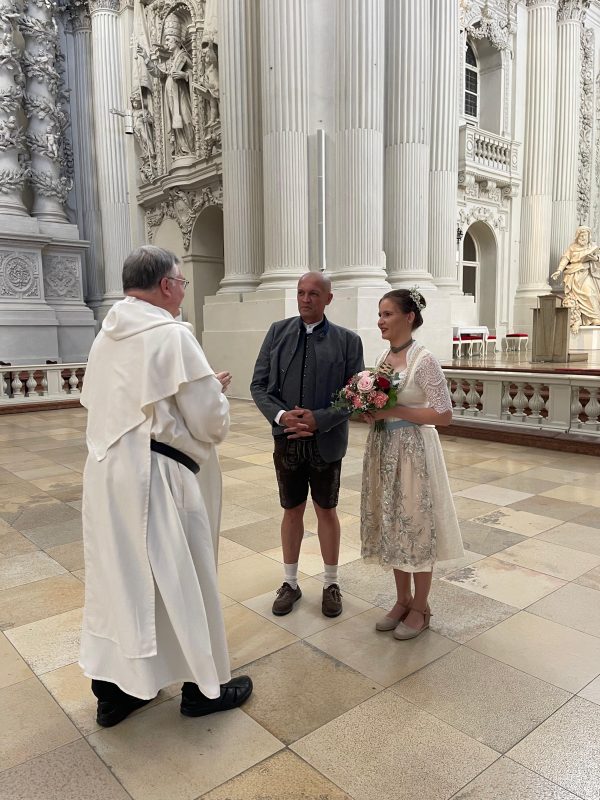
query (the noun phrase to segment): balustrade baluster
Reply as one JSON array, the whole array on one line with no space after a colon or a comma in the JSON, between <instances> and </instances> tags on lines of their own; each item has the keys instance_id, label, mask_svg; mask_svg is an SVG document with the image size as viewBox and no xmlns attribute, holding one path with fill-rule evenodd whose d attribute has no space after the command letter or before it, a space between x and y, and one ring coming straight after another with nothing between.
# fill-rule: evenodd
<instances>
[{"instance_id":1,"label":"balustrade baluster","mask_svg":"<svg viewBox=\"0 0 600 800\"><path fill-rule=\"evenodd\" d=\"M29 371L29 376L26 382L27 392L28 397L35 397L36 395L37 381L35 377L34 370Z\"/></svg>"},{"instance_id":2,"label":"balustrade baluster","mask_svg":"<svg viewBox=\"0 0 600 800\"><path fill-rule=\"evenodd\" d=\"M525 412L528 406L528 400L525 391L526 383L517 383L517 392L513 400L513 404L515 411L512 418L518 417L524 422L527 416Z\"/></svg>"},{"instance_id":3,"label":"balustrade baluster","mask_svg":"<svg viewBox=\"0 0 600 800\"><path fill-rule=\"evenodd\" d=\"M598 430L599 422L598 418L600 413L599 389L594 387L587 387L589 392L589 400L585 407L585 413L588 419L585 423L586 427L592 427Z\"/></svg>"},{"instance_id":4,"label":"balustrade baluster","mask_svg":"<svg viewBox=\"0 0 600 800\"><path fill-rule=\"evenodd\" d=\"M13 398L18 399L24 399L25 395L22 382L21 381L18 372L15 372L12 382Z\"/></svg>"},{"instance_id":5,"label":"balustrade baluster","mask_svg":"<svg viewBox=\"0 0 600 800\"><path fill-rule=\"evenodd\" d=\"M10 397L10 372L0 372L0 399L6 399Z\"/></svg>"},{"instance_id":6,"label":"balustrade baluster","mask_svg":"<svg viewBox=\"0 0 600 800\"><path fill-rule=\"evenodd\" d=\"M41 390L42 388L41 395L42 396L47 396L48 394L48 383L47 372L45 369L42 373L42 377L40 382Z\"/></svg>"},{"instance_id":7,"label":"balustrade baluster","mask_svg":"<svg viewBox=\"0 0 600 800\"><path fill-rule=\"evenodd\" d=\"M469 384L469 390L466 396L466 400L468 404L467 414L475 415L479 413L478 405L480 402L480 396L477 390L475 381L471 381Z\"/></svg>"},{"instance_id":8,"label":"balustrade baluster","mask_svg":"<svg viewBox=\"0 0 600 800\"><path fill-rule=\"evenodd\" d=\"M80 393L78 388L79 380L76 374L76 369L72 369L68 382L69 383L70 391L69 393L73 395Z\"/></svg>"},{"instance_id":9,"label":"balustrade baluster","mask_svg":"<svg viewBox=\"0 0 600 800\"><path fill-rule=\"evenodd\" d=\"M456 384L455 389L451 396L455 406L455 410L460 414L464 414L464 404L466 400L466 394L463 389L462 382L462 378L456 378Z\"/></svg>"},{"instance_id":10,"label":"balustrade baluster","mask_svg":"<svg viewBox=\"0 0 600 800\"><path fill-rule=\"evenodd\" d=\"M580 396L581 386L574 386L571 391L571 415L572 425L579 427L582 423L580 416L583 412L583 406L580 400Z\"/></svg>"},{"instance_id":11,"label":"balustrade baluster","mask_svg":"<svg viewBox=\"0 0 600 800\"><path fill-rule=\"evenodd\" d=\"M501 403L501 407L502 413L506 418L506 419L510 419L512 415L510 411L510 408L512 404L512 397L510 393L510 383L506 381L503 385L503 391Z\"/></svg>"},{"instance_id":12,"label":"balustrade baluster","mask_svg":"<svg viewBox=\"0 0 600 800\"><path fill-rule=\"evenodd\" d=\"M533 394L528 403L531 413L528 418L529 421L539 424L543 423L543 418L540 412L545 408L545 402L541 394L542 384L536 383L537 384L532 384Z\"/></svg>"}]
</instances>

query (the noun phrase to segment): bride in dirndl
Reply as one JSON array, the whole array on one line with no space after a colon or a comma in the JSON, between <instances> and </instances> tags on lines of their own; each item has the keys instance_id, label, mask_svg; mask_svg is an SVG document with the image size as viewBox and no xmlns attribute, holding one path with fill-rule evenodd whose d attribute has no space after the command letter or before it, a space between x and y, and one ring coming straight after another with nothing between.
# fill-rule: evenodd
<instances>
[{"instance_id":1,"label":"bride in dirndl","mask_svg":"<svg viewBox=\"0 0 600 800\"><path fill-rule=\"evenodd\" d=\"M429 627L431 612L428 602L434 564L438 561L454 559L463 556L462 540L436 426L448 426L452 419L452 405L445 377L439 363L432 354L412 338L412 332L423 324L422 311L426 304L418 289L389 291L379 302L379 327L382 337L389 345L378 361L393 373L392 383L397 386L397 403L393 408L362 415L363 421L371 424L364 457L361 508L361 547L363 560L394 571L398 599L393 608L375 624L378 631L394 631L394 637L401 640L414 638ZM383 428L373 425L378 419L384 422Z\"/></svg>"}]
</instances>

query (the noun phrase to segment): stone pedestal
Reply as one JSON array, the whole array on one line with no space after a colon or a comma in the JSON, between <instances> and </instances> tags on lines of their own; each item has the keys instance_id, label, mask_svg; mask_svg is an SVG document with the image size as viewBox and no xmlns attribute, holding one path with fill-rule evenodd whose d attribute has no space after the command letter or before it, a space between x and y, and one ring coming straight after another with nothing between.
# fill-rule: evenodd
<instances>
[{"instance_id":1,"label":"stone pedestal","mask_svg":"<svg viewBox=\"0 0 600 800\"><path fill-rule=\"evenodd\" d=\"M571 334L569 344L569 353L576 355L586 353L588 356L588 364L596 365L600 364L600 326L582 326L577 334Z\"/></svg>"}]
</instances>

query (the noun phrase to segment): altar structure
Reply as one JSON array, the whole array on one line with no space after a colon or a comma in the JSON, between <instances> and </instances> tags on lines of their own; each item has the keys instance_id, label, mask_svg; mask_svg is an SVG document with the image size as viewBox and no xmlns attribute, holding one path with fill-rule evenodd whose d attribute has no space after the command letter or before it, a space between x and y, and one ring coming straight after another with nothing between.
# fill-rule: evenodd
<instances>
[{"instance_id":1,"label":"altar structure","mask_svg":"<svg viewBox=\"0 0 600 800\"><path fill-rule=\"evenodd\" d=\"M84 357L96 327L120 293L120 268L128 250L146 241L177 251L190 282L184 309L214 366L234 372L233 394L245 397L257 350L271 321L296 313L295 284L308 269L326 270L334 285L330 318L361 333L369 362L382 350L376 324L378 299L388 288L419 286L427 300L426 318L418 337L441 358L451 357L453 328L486 327L499 343L509 333L531 333L539 296L562 291L562 283L551 279L578 226L587 226L594 241L600 237L600 0L133 0L0 0L0 361Z\"/></svg>"}]
</instances>

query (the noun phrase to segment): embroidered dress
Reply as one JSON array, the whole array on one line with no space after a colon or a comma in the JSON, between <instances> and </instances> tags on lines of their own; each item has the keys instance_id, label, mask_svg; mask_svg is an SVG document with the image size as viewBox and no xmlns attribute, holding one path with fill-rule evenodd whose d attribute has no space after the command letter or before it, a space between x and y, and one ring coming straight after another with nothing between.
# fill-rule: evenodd
<instances>
[{"instance_id":1,"label":"embroidered dress","mask_svg":"<svg viewBox=\"0 0 600 800\"><path fill-rule=\"evenodd\" d=\"M430 571L436 561L458 558L463 555L462 540L448 479L441 446L435 426L415 425L399 419L386 421L386 428L380 432L371 427L364 457L361 507L361 528L362 556L365 561L379 564L387 569L395 568L408 572ZM421 345L415 342L407 351L407 369L396 375L398 382L398 405L416 408L430 407L442 414L452 408L445 377L437 360ZM387 356L387 352L379 360L380 364Z\"/></svg>"}]
</instances>

